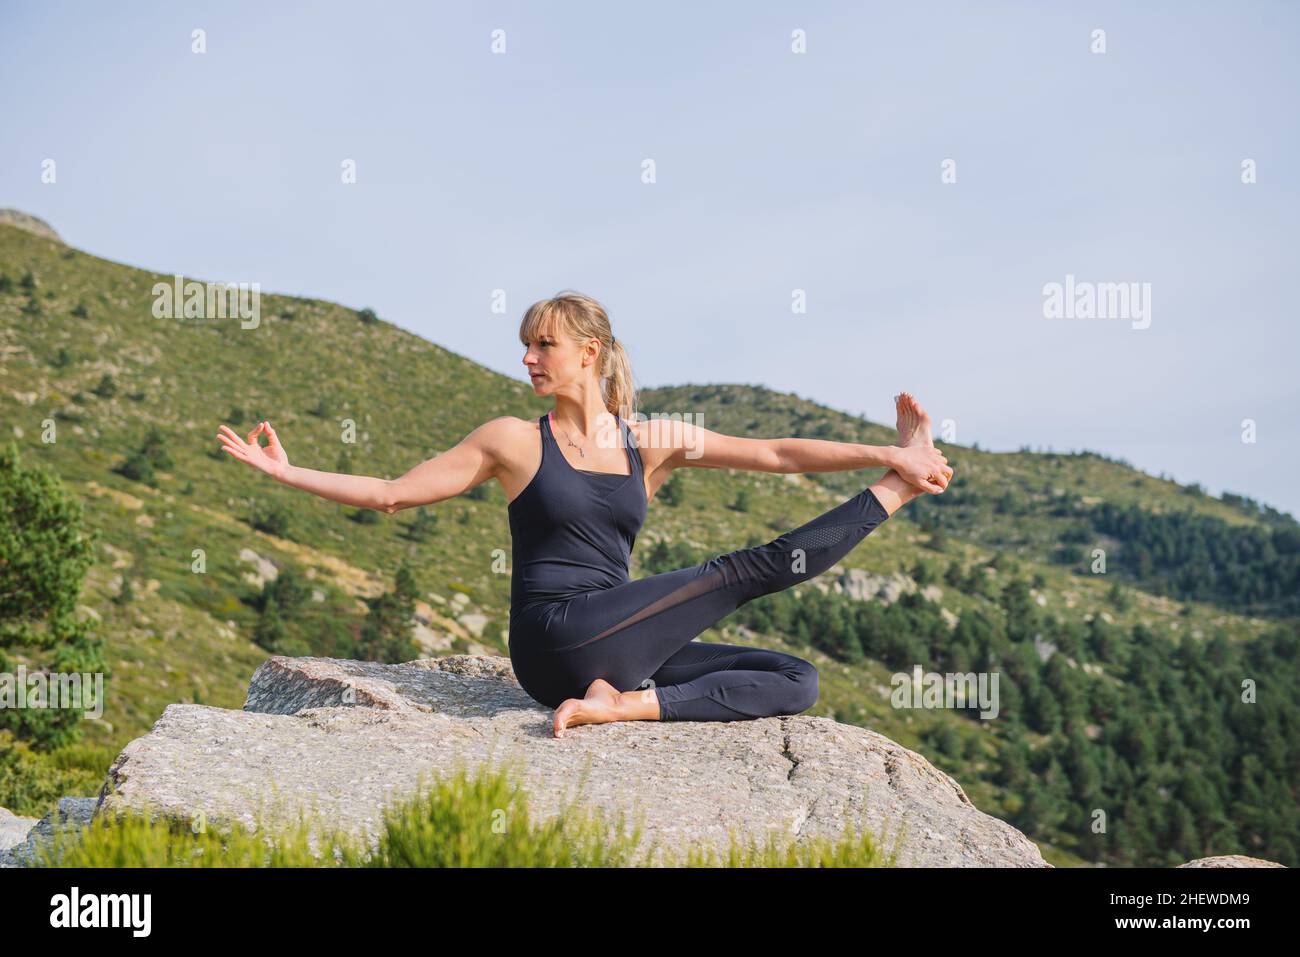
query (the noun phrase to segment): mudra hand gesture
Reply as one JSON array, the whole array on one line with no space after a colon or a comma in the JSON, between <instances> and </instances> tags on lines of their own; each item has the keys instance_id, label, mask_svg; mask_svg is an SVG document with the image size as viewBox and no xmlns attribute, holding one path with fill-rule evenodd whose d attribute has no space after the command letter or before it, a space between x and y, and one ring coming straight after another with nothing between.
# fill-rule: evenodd
<instances>
[{"instance_id":1,"label":"mudra hand gesture","mask_svg":"<svg viewBox=\"0 0 1300 957\"><path fill-rule=\"evenodd\" d=\"M248 434L247 441L241 440L235 432L222 423L216 437L221 440L226 451L234 457L279 480L289 466L289 459L274 430L268 422L264 421ZM266 433L270 443L264 447L258 441L258 434Z\"/></svg>"}]
</instances>

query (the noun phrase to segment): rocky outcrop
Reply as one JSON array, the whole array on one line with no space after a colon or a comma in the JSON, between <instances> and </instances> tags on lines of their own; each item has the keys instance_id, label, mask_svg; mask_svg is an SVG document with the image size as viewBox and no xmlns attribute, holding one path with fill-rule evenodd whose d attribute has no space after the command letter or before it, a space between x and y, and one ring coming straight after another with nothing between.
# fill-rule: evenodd
<instances>
[{"instance_id":1,"label":"rocky outcrop","mask_svg":"<svg viewBox=\"0 0 1300 957\"><path fill-rule=\"evenodd\" d=\"M39 236L62 243L62 239L48 223L32 215L16 209L0 209L0 224L13 226L27 231Z\"/></svg>"},{"instance_id":2,"label":"rocky outcrop","mask_svg":"<svg viewBox=\"0 0 1300 957\"><path fill-rule=\"evenodd\" d=\"M877 600L885 604L891 604L899 599L901 595L915 593L918 587L914 579L900 572L885 574L878 574L856 568L842 569L839 574L827 582L817 583L821 589L844 594L858 601L872 601Z\"/></svg>"},{"instance_id":3,"label":"rocky outcrop","mask_svg":"<svg viewBox=\"0 0 1300 957\"><path fill-rule=\"evenodd\" d=\"M838 837L847 822L870 831L907 866L1046 866L1036 846L1015 828L975 808L958 783L917 754L870 730L817 717L795 716L732 722L625 722L575 727L562 740L551 737L551 712L528 697L516 682L508 659L490 656L448 656L396 665L318 658L271 657L252 676L244 711L193 704L170 704L148 734L129 743L111 767L98 814L145 806L184 820L237 820L251 828L259 808L274 819L314 805L332 825L372 839L378 832L384 803L414 792L420 774L449 769L458 758L472 764L516 758L534 818L550 817L575 795L582 806L644 814L642 847L707 842L725 849L729 826L743 838L762 840L769 831L782 831L797 840L816 834ZM589 761L588 778L578 796L578 780ZM657 848L645 862L659 863Z\"/></svg>"}]
</instances>

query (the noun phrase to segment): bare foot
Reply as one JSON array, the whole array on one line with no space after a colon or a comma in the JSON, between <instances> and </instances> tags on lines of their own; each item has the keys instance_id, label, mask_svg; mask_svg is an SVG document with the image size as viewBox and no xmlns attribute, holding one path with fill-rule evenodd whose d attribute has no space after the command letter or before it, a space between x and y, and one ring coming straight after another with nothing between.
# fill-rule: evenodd
<instances>
[{"instance_id":1,"label":"bare foot","mask_svg":"<svg viewBox=\"0 0 1300 957\"><path fill-rule=\"evenodd\" d=\"M619 706L620 692L605 680L596 678L589 686L583 699L571 698L564 701L556 710L553 723L553 735L557 738L563 737L566 727L590 723L600 723L619 720L623 717L622 710Z\"/></svg>"},{"instance_id":2,"label":"bare foot","mask_svg":"<svg viewBox=\"0 0 1300 957\"><path fill-rule=\"evenodd\" d=\"M897 426L899 436L898 447L918 446L935 448L931 433L931 418L912 394L908 392L903 392L896 396ZM953 475L953 469L945 463L938 476L931 475L930 480L946 489Z\"/></svg>"},{"instance_id":3,"label":"bare foot","mask_svg":"<svg viewBox=\"0 0 1300 957\"><path fill-rule=\"evenodd\" d=\"M899 437L898 446L905 447L915 444L933 447L930 416L920 405L916 398L906 391L896 396L897 426Z\"/></svg>"}]
</instances>

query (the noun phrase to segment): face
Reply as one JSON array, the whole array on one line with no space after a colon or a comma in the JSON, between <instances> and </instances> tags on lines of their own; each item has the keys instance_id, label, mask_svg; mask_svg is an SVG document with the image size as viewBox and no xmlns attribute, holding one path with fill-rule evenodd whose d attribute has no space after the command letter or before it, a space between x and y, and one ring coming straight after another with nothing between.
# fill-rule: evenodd
<instances>
[{"instance_id":1,"label":"face","mask_svg":"<svg viewBox=\"0 0 1300 957\"><path fill-rule=\"evenodd\" d=\"M523 361L536 395L551 394L558 385L576 378L583 370L584 352L565 337L559 337L550 330L540 333L536 339L529 343Z\"/></svg>"}]
</instances>

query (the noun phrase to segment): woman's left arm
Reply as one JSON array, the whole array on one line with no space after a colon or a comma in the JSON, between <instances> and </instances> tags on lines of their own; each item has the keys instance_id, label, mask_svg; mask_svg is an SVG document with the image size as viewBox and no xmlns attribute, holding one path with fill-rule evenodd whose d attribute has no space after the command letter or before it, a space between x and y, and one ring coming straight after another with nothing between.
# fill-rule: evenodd
<instances>
[{"instance_id":1,"label":"woman's left arm","mask_svg":"<svg viewBox=\"0 0 1300 957\"><path fill-rule=\"evenodd\" d=\"M693 424L671 419L651 419L643 424L647 438L640 445L659 451L662 463L670 468L692 467L737 469L781 473L824 472L851 470L882 466L894 468L903 450L897 446L880 446L816 439L792 438L757 439L718 433Z\"/></svg>"},{"instance_id":2,"label":"woman's left arm","mask_svg":"<svg viewBox=\"0 0 1300 957\"><path fill-rule=\"evenodd\" d=\"M647 472L662 474L650 487L656 488L673 469L684 467L741 469L780 473L843 471L883 466L895 470L906 482L937 495L945 490L953 474L945 454L930 445L881 446L803 438L756 439L726 435L671 418L643 420L637 427L638 447Z\"/></svg>"},{"instance_id":3,"label":"woman's left arm","mask_svg":"<svg viewBox=\"0 0 1300 957\"><path fill-rule=\"evenodd\" d=\"M796 438L773 439L778 456L783 465L779 471L788 473L825 472L861 469L880 466L895 468L901 449L897 446L880 446L827 440Z\"/></svg>"}]
</instances>

